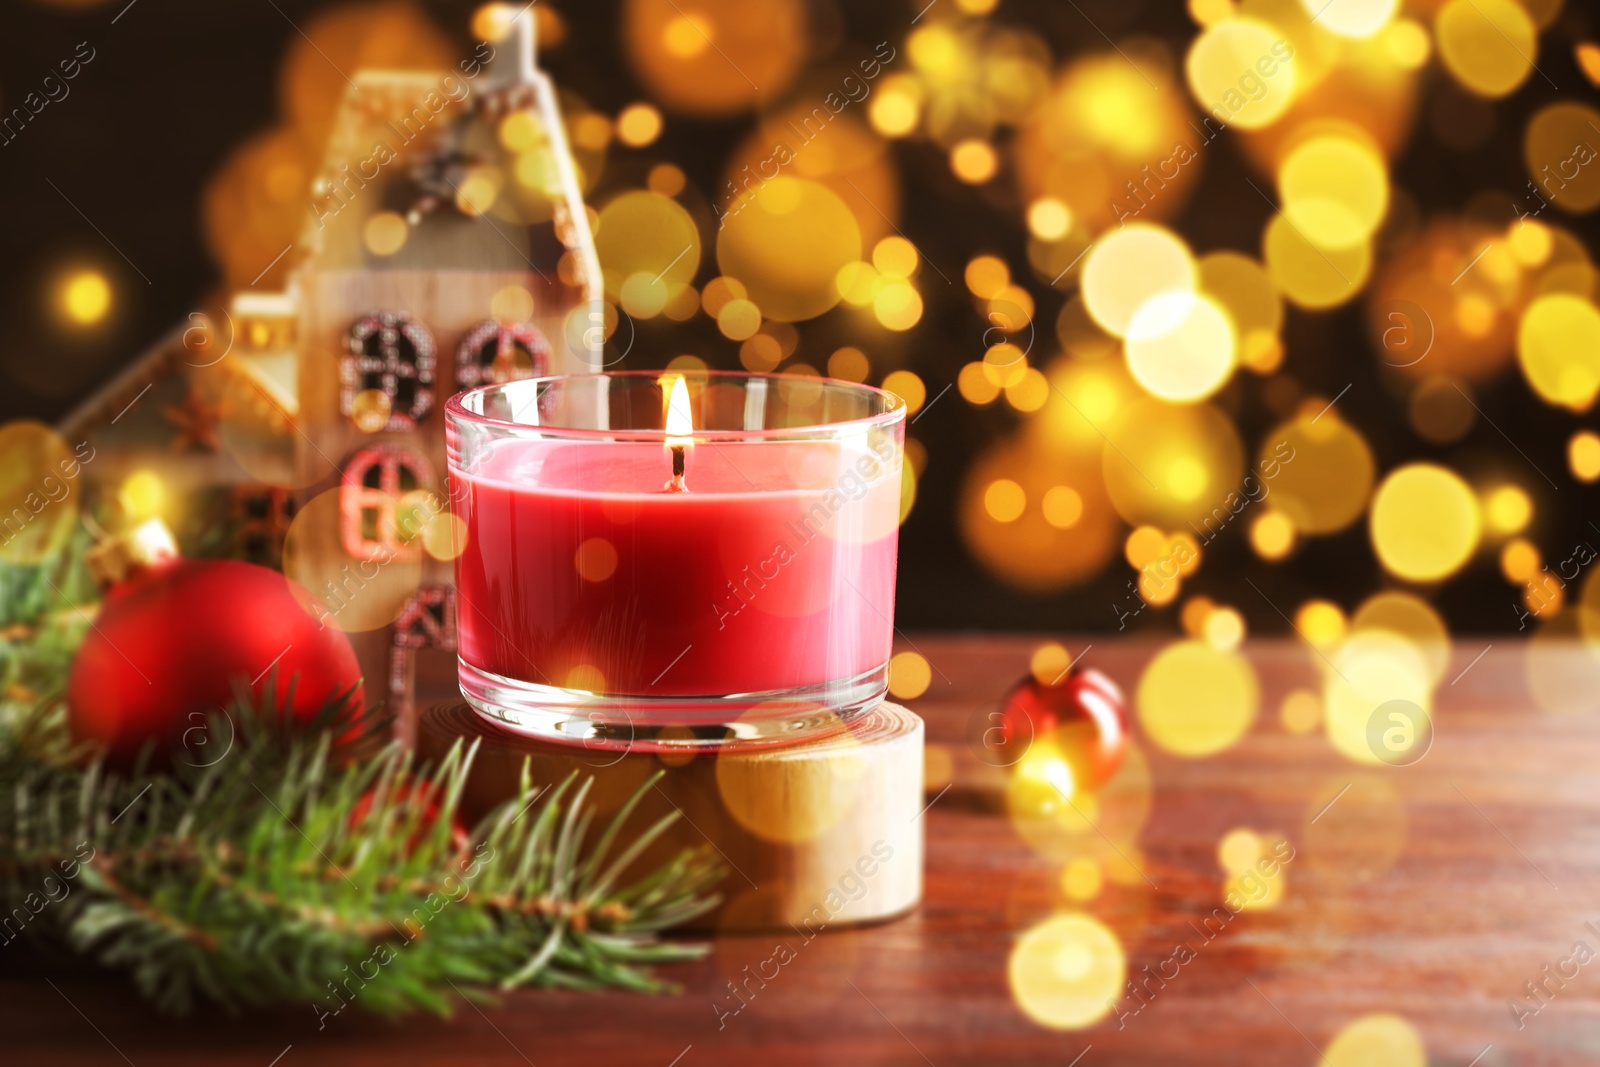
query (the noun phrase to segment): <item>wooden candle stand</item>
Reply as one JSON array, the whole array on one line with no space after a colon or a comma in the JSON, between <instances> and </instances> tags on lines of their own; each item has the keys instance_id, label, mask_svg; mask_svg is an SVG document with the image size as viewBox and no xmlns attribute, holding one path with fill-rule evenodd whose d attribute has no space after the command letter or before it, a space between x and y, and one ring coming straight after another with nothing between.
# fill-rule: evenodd
<instances>
[{"instance_id":1,"label":"wooden candle stand","mask_svg":"<svg viewBox=\"0 0 1600 1067\"><path fill-rule=\"evenodd\" d=\"M631 824L640 829L675 809L683 816L639 859L640 868L665 861L682 848L712 845L730 868L720 887L725 903L696 924L728 931L804 928L811 931L888 919L914 908L922 892L923 722L917 715L886 701L834 735L785 747L730 750L714 754L619 752L537 741L492 724L462 700L435 704L420 717L417 747L423 759L439 759L459 737L480 744L463 799L465 814L474 820L517 792L522 765L528 762L535 785L559 783L574 772L594 780L589 799L602 823L657 770L664 773L637 808Z\"/></svg>"}]
</instances>

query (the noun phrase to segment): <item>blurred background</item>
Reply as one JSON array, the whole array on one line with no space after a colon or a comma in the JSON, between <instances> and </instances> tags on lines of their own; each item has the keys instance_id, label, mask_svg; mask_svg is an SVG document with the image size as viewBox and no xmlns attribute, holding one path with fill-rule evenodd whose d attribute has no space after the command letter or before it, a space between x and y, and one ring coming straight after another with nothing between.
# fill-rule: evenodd
<instances>
[{"instance_id":1,"label":"blurred background","mask_svg":"<svg viewBox=\"0 0 1600 1067\"><path fill-rule=\"evenodd\" d=\"M1583 628L1600 597L1586 487L1600 476L1600 438L1587 426L1600 381L1600 313L1588 242L1600 196L1600 54L1593 6L1556 0L933 0L638 0L601 4L538 0L539 64L554 78L606 280L610 344L625 366L776 369L868 381L901 394L913 410L897 610L900 627L1186 632L1231 647L1246 633L1299 633L1315 644L1336 641L1366 613L1414 635ZM158 343L248 289L281 289L296 256L276 258L316 216L312 195L350 74L361 69L456 69L491 28L471 2L11 0L0 40L0 192L11 205L0 295L3 417L58 421ZM198 407L166 418L228 463Z\"/></svg>"}]
</instances>

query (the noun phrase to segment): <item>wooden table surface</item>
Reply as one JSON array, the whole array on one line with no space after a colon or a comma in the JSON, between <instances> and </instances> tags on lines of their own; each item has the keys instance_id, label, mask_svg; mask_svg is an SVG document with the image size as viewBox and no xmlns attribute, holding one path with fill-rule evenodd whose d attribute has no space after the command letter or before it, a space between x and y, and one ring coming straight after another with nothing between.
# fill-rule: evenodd
<instances>
[{"instance_id":1,"label":"wooden table surface","mask_svg":"<svg viewBox=\"0 0 1600 1067\"><path fill-rule=\"evenodd\" d=\"M1030 638L918 635L916 644L936 668L930 692L910 705L928 720L930 744L952 758L958 778L927 810L927 893L919 911L885 926L824 934L805 944L741 1013L718 1020L728 978L773 955L775 937L719 937L709 959L668 971L684 988L678 997L521 992L493 1010L462 1006L451 1021L420 1017L396 1025L344 1013L318 1031L312 1007L238 1019L215 1013L177 1022L155 1019L119 979L8 963L0 980L0 1062L23 1064L385 1065L407 1063L523 1065L894 1064L1314 1064L1343 1026L1366 1013L1397 1012L1419 1029L1432 1065L1600 1064L1600 959L1581 970L1520 1031L1507 1004L1584 942L1600 950L1600 896L1600 716L1538 711L1525 685L1526 646L1505 638L1459 642L1435 699L1436 739L1427 757L1406 768L1357 766L1334 753L1320 732L1298 737L1279 724L1278 704L1292 688L1319 685L1316 658L1299 642L1253 642L1246 648L1260 679L1263 711L1245 740L1211 759L1176 759L1143 742L1153 778L1150 813L1129 859L1141 875L1108 882L1083 908L1118 933L1134 975L1171 955L1178 940L1199 944L1195 956L1138 1015L1066 1033L1036 1026L1013 1003L1006 960L1020 932L1065 907L1059 865L1034 852L974 782L967 727L1027 668ZM1193 932L1222 899L1217 841L1240 825L1287 838L1297 851L1282 873L1287 893L1273 910L1244 912L1208 943ZM1098 639L1088 658L1130 689L1159 645ZM1574 647L1573 670L1600 672Z\"/></svg>"}]
</instances>

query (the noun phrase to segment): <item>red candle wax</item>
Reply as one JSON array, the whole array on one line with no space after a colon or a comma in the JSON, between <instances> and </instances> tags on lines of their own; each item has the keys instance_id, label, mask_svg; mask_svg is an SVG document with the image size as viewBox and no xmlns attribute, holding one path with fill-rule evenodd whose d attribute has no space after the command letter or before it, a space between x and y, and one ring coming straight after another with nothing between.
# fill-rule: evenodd
<instances>
[{"instance_id":1,"label":"red candle wax","mask_svg":"<svg viewBox=\"0 0 1600 1067\"><path fill-rule=\"evenodd\" d=\"M660 444L539 439L503 440L490 444L468 472L451 471L452 509L467 523L467 545L457 561L460 653L464 662L501 677L539 684L632 695L701 696L771 692L821 686L882 668L890 657L900 489L900 457L887 436L872 450L858 441L701 441L688 447L685 492L664 491L672 470L671 453Z\"/></svg>"}]
</instances>

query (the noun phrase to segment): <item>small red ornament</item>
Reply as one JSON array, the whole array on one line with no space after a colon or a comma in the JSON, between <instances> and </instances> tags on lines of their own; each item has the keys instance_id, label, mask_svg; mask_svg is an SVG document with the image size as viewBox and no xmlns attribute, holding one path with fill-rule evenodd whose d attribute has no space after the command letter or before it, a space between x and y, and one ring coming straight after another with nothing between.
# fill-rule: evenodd
<instances>
[{"instance_id":1,"label":"small red ornament","mask_svg":"<svg viewBox=\"0 0 1600 1067\"><path fill-rule=\"evenodd\" d=\"M320 625L304 606L310 599L279 571L234 560L191 560L177 557L169 535L147 525L110 544L92 561L106 586L103 602L76 656L67 687L68 725L75 738L104 746L113 765L128 766L153 738L158 762L180 747L179 760L202 766L222 758L233 739L210 737L208 718L231 706L236 681L248 687L258 704L275 675L275 708L262 708L267 714L305 721L361 681L361 671L348 637L336 627ZM362 693L357 687L351 702L352 714L362 710Z\"/></svg>"},{"instance_id":2,"label":"small red ornament","mask_svg":"<svg viewBox=\"0 0 1600 1067\"><path fill-rule=\"evenodd\" d=\"M1006 744L1016 744L1018 752L1047 739L1058 747L1071 770L1075 787L1088 792L1099 788L1113 777L1124 759L1128 734L1128 719L1124 697L1119 687L1103 673L1093 668L1071 668L1051 684L1045 684L1030 676L1012 689L1003 702L1001 729Z\"/></svg>"},{"instance_id":3,"label":"small red ornament","mask_svg":"<svg viewBox=\"0 0 1600 1067\"><path fill-rule=\"evenodd\" d=\"M439 806L434 797L432 788L427 785L398 784L390 787L389 800L391 806L402 807L410 803L419 803L422 809L417 828L408 840L407 853L414 852L422 838L434 828L439 816ZM349 826L357 830L368 817L376 800L376 790L367 790L350 810ZM466 852L470 842L469 832L459 819L459 809L451 819L450 842L453 853L460 854Z\"/></svg>"}]
</instances>

